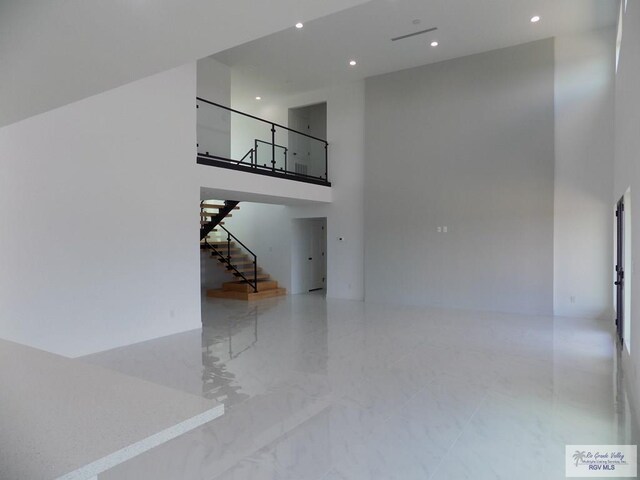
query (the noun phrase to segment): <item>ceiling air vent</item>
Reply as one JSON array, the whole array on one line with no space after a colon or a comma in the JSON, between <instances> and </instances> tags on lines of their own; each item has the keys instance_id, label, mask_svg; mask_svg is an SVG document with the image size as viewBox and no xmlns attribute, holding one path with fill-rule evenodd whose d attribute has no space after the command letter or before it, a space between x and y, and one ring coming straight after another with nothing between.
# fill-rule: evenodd
<instances>
[{"instance_id":1,"label":"ceiling air vent","mask_svg":"<svg viewBox=\"0 0 640 480\"><path fill-rule=\"evenodd\" d=\"M437 27L432 27L434 28L431 28L412 33L396 37L391 39L391 41L396 41L424 34L438 30L437 29Z\"/></svg>"}]
</instances>

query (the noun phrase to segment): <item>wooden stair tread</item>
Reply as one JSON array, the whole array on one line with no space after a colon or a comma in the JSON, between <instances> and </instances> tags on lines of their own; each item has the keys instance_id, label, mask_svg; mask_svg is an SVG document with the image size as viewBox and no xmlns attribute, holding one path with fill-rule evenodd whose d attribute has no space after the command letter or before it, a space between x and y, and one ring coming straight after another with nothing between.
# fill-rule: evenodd
<instances>
[{"instance_id":1,"label":"wooden stair tread","mask_svg":"<svg viewBox=\"0 0 640 480\"><path fill-rule=\"evenodd\" d=\"M281 296L286 295L286 288L276 288L255 292L248 292L225 290L217 289L219 290L207 290L207 297L234 299L248 301L252 301Z\"/></svg>"},{"instance_id":2,"label":"wooden stair tread","mask_svg":"<svg viewBox=\"0 0 640 480\"><path fill-rule=\"evenodd\" d=\"M221 204L201 204L200 207L202 209L210 208L215 209L221 209L225 208L225 205ZM241 208L238 206L237 206L233 208L233 210L237 210Z\"/></svg>"},{"instance_id":3,"label":"wooden stair tread","mask_svg":"<svg viewBox=\"0 0 640 480\"><path fill-rule=\"evenodd\" d=\"M233 269L227 266L227 270L231 273L235 275L238 271L239 272L241 273L251 281L253 281L254 272L253 268L244 270L240 269ZM260 275L264 273L261 268L257 268L258 277L260 277Z\"/></svg>"},{"instance_id":4,"label":"wooden stair tread","mask_svg":"<svg viewBox=\"0 0 640 480\"><path fill-rule=\"evenodd\" d=\"M200 212L200 216L203 217L213 217L218 216L218 213L208 212ZM234 215L230 214L229 214L224 217L225 218L230 218Z\"/></svg>"},{"instance_id":5,"label":"wooden stair tread","mask_svg":"<svg viewBox=\"0 0 640 480\"><path fill-rule=\"evenodd\" d=\"M243 281L241 282L225 282L222 286L222 290L230 291L253 292L252 286L247 283ZM274 289L279 287L277 281L273 280L258 280L258 290L261 291Z\"/></svg>"},{"instance_id":6,"label":"wooden stair tread","mask_svg":"<svg viewBox=\"0 0 640 480\"><path fill-rule=\"evenodd\" d=\"M270 275L263 273L257 275L257 279L260 280L265 280L270 279ZM239 278L240 274L233 270L229 271L235 276ZM251 281L253 281L254 277L252 274L250 275L244 275Z\"/></svg>"},{"instance_id":7,"label":"wooden stair tread","mask_svg":"<svg viewBox=\"0 0 640 480\"><path fill-rule=\"evenodd\" d=\"M242 251L238 248L233 248L229 249L225 248L216 248L216 250L225 256L225 259L229 253L231 253L231 257L238 256L240 255L236 255ZM214 255L216 254L212 252ZM217 255L215 256L219 258Z\"/></svg>"}]
</instances>

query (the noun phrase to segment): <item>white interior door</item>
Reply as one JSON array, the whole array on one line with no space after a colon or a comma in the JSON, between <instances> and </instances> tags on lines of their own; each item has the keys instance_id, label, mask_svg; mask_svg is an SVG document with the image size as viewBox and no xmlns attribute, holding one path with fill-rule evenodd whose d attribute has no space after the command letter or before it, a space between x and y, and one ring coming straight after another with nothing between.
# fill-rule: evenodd
<instances>
[{"instance_id":1,"label":"white interior door","mask_svg":"<svg viewBox=\"0 0 640 480\"><path fill-rule=\"evenodd\" d=\"M325 232L324 219L311 219L307 229L308 254L307 283L309 291L323 289L325 282Z\"/></svg>"},{"instance_id":2,"label":"white interior door","mask_svg":"<svg viewBox=\"0 0 640 480\"><path fill-rule=\"evenodd\" d=\"M326 288L326 218L314 218L310 219L293 219L292 236L292 282L291 289L292 293L305 293Z\"/></svg>"}]
</instances>

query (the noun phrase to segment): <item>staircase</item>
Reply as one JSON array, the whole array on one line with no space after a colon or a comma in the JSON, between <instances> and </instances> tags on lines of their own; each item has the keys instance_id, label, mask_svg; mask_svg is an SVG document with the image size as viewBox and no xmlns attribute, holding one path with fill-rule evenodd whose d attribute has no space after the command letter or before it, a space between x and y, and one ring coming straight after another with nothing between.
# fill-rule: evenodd
<instances>
[{"instance_id":1,"label":"staircase","mask_svg":"<svg viewBox=\"0 0 640 480\"><path fill-rule=\"evenodd\" d=\"M224 219L232 217L232 212L239 209L238 202L226 201L222 203L200 203L200 239L201 249L209 251L211 257L220 267L225 269L235 280L223 283L222 289L211 289L207 291L207 296L217 298L225 298L249 301L286 295L286 289L279 287L277 281L273 280L258 264L256 255L229 231L224 226Z\"/></svg>"}]
</instances>

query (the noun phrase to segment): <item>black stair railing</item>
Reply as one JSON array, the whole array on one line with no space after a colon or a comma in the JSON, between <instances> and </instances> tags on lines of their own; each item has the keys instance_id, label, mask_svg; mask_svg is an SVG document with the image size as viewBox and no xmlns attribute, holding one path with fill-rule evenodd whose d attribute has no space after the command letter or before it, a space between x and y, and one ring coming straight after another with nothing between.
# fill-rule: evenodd
<instances>
[{"instance_id":1,"label":"black stair railing","mask_svg":"<svg viewBox=\"0 0 640 480\"><path fill-rule=\"evenodd\" d=\"M327 186L331 185L328 178L328 142L320 138L210 101L196 96L196 107L198 111L198 122L197 163L201 164L233 169ZM240 118L240 127L234 127L234 132L242 129L242 122L252 122L251 131L262 131L261 138L252 138L254 145L241 159L230 158L228 141L220 141L222 135L230 137L232 132L231 125L232 116ZM258 147L260 147L260 158L258 158Z\"/></svg>"},{"instance_id":2,"label":"black stair railing","mask_svg":"<svg viewBox=\"0 0 640 480\"><path fill-rule=\"evenodd\" d=\"M250 165L253 165L255 161L254 156L255 149L252 149L248 151L240 160L235 163L238 164L238 165L242 163L249 157L250 161Z\"/></svg>"},{"instance_id":3,"label":"black stair railing","mask_svg":"<svg viewBox=\"0 0 640 480\"><path fill-rule=\"evenodd\" d=\"M258 292L258 278L257 255L222 225L218 225L226 234L226 242L209 243L208 239L204 238L204 245L212 251L212 256L215 256L220 262L225 264L227 269L233 272L234 275L244 281L252 288L254 292ZM240 260L246 256L252 258L250 272L240 266ZM240 253L237 248L232 247L232 240L247 251Z\"/></svg>"}]
</instances>

